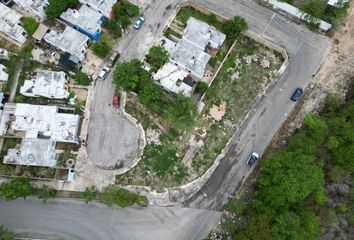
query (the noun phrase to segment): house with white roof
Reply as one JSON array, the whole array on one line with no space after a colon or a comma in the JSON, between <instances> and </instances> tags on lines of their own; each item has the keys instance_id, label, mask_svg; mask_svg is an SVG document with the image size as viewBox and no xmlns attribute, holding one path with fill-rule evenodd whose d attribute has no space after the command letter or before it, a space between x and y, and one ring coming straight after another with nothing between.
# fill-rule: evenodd
<instances>
[{"instance_id":1,"label":"house with white roof","mask_svg":"<svg viewBox=\"0 0 354 240\"><path fill-rule=\"evenodd\" d=\"M55 148L56 142L51 140L46 139L42 139L34 138L36 139L28 138L23 138L20 143L14 148L8 149L7 155L3 158L3 163L8 164L22 165L29 166L51 167L55 167L57 162L56 157L56 150Z\"/></svg>"},{"instance_id":2,"label":"house with white roof","mask_svg":"<svg viewBox=\"0 0 354 240\"><path fill-rule=\"evenodd\" d=\"M18 5L25 11L29 14L33 16L35 16L42 20L44 20L46 17L45 10L48 5L48 0L14 0L14 2Z\"/></svg>"},{"instance_id":3,"label":"house with white roof","mask_svg":"<svg viewBox=\"0 0 354 240\"><path fill-rule=\"evenodd\" d=\"M68 77L66 73L62 71L59 72L42 70L35 72L34 78L29 80L25 80L23 86L21 86L20 91L21 94L28 97L43 97L55 99L64 99L68 97L70 93L69 93L67 84L68 80Z\"/></svg>"},{"instance_id":4,"label":"house with white roof","mask_svg":"<svg viewBox=\"0 0 354 240\"><path fill-rule=\"evenodd\" d=\"M157 73L154 74L153 79L154 79L156 84L157 84L163 89L169 92L173 92L173 93L177 94L181 93L187 97L190 97L192 92L193 86L190 80L187 80L188 73L184 70L179 69L176 65L170 63L166 63L163 67L158 70Z\"/></svg>"},{"instance_id":5,"label":"house with white roof","mask_svg":"<svg viewBox=\"0 0 354 240\"><path fill-rule=\"evenodd\" d=\"M44 41L45 41L52 46L57 49L70 54L77 57L81 62L84 60L90 41L89 37L74 29L68 26L65 29L62 33L60 33L54 30L50 30L49 32L44 35Z\"/></svg>"},{"instance_id":6,"label":"house with white roof","mask_svg":"<svg viewBox=\"0 0 354 240\"><path fill-rule=\"evenodd\" d=\"M68 9L60 15L60 19L68 25L72 27L78 31L86 35L91 39L97 41L99 40L101 31L102 31L101 26L105 19L103 15L91 8L85 5L82 5L79 10L73 9Z\"/></svg>"},{"instance_id":7,"label":"house with white roof","mask_svg":"<svg viewBox=\"0 0 354 240\"><path fill-rule=\"evenodd\" d=\"M28 34L20 24L21 22L22 15L8 7L3 4L0 4L0 36L4 38L19 47L20 47L26 42Z\"/></svg>"},{"instance_id":8,"label":"house with white roof","mask_svg":"<svg viewBox=\"0 0 354 240\"><path fill-rule=\"evenodd\" d=\"M36 105L17 103L6 103L4 107L3 113L0 124L0 134L3 136L9 136L33 139L41 138L42 139L49 139L53 141L60 142L79 143L78 134L79 130L80 116L72 114L58 112L60 109L56 106Z\"/></svg>"},{"instance_id":9,"label":"house with white roof","mask_svg":"<svg viewBox=\"0 0 354 240\"><path fill-rule=\"evenodd\" d=\"M6 49L0 48L0 59L3 60L8 60L9 58L8 51Z\"/></svg>"},{"instance_id":10,"label":"house with white roof","mask_svg":"<svg viewBox=\"0 0 354 240\"><path fill-rule=\"evenodd\" d=\"M221 47L226 38L226 35L216 30L215 27L209 25L204 22L203 22L192 17L190 17L187 22L187 25L184 31L182 38L188 40L192 42L201 48L204 49L208 46L212 48L217 49Z\"/></svg>"},{"instance_id":11,"label":"house with white roof","mask_svg":"<svg viewBox=\"0 0 354 240\"><path fill-rule=\"evenodd\" d=\"M79 0L80 3L84 5L86 5L91 8L98 12L104 16L108 18L111 18L112 16L112 9L113 5L118 1L116 0Z\"/></svg>"},{"instance_id":12,"label":"house with white roof","mask_svg":"<svg viewBox=\"0 0 354 240\"><path fill-rule=\"evenodd\" d=\"M7 72L5 70L6 68L7 67L1 64L0 65L0 81L6 82L7 81L9 76Z\"/></svg>"}]
</instances>

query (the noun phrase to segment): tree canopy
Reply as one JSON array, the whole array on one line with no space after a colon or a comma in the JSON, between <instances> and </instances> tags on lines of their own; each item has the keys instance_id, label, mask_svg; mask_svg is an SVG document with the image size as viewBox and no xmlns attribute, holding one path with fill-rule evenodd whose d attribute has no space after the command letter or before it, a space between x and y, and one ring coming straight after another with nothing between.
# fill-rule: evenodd
<instances>
[{"instance_id":1,"label":"tree canopy","mask_svg":"<svg viewBox=\"0 0 354 240\"><path fill-rule=\"evenodd\" d=\"M151 47L146 57L147 62L151 65L154 71L156 71L160 68L167 62L169 58L169 54L168 53L163 47L159 46L155 46Z\"/></svg>"},{"instance_id":2,"label":"tree canopy","mask_svg":"<svg viewBox=\"0 0 354 240\"><path fill-rule=\"evenodd\" d=\"M247 30L248 26L246 21L241 17L237 16L235 16L235 17L229 20L225 21L222 25L222 30L226 35L228 40L231 41L235 41L238 35L244 31Z\"/></svg>"},{"instance_id":3,"label":"tree canopy","mask_svg":"<svg viewBox=\"0 0 354 240\"><path fill-rule=\"evenodd\" d=\"M49 0L48 3L49 3L45 11L46 14L49 19L53 19L59 16L60 16L61 13L65 11L69 8L75 8L78 4L78 0Z\"/></svg>"},{"instance_id":4,"label":"tree canopy","mask_svg":"<svg viewBox=\"0 0 354 240\"><path fill-rule=\"evenodd\" d=\"M33 190L34 190L28 178L20 177L15 177L17 178L13 178L10 182L5 182L1 184L0 189L0 196L1 196L7 201L16 199L21 197L25 198L28 196L33 194Z\"/></svg>"},{"instance_id":5,"label":"tree canopy","mask_svg":"<svg viewBox=\"0 0 354 240\"><path fill-rule=\"evenodd\" d=\"M3 240L14 240L14 236L13 232L9 230L2 225L0 225L0 239Z\"/></svg>"}]
</instances>

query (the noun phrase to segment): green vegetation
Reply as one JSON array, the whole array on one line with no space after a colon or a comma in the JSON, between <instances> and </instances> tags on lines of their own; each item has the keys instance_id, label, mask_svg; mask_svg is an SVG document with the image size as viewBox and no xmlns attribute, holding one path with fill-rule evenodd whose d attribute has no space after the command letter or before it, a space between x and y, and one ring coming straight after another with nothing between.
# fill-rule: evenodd
<instances>
[{"instance_id":1,"label":"green vegetation","mask_svg":"<svg viewBox=\"0 0 354 240\"><path fill-rule=\"evenodd\" d=\"M13 200L21 197L25 198L30 195L32 195L34 190L30 183L29 179L28 178L20 177L15 177L17 178L13 178L10 182L5 182L0 185L0 196L4 198L7 201Z\"/></svg>"},{"instance_id":2,"label":"green vegetation","mask_svg":"<svg viewBox=\"0 0 354 240\"><path fill-rule=\"evenodd\" d=\"M137 60L118 64L114 72L113 80L117 87L122 87L126 90L136 92L139 96L140 103L142 103L153 112L157 114L177 128L183 129L192 127L195 123L194 119L196 114L196 107L193 101L181 94L175 95L167 94L154 84L152 79L150 73L141 68L141 62Z\"/></svg>"},{"instance_id":3,"label":"green vegetation","mask_svg":"<svg viewBox=\"0 0 354 240\"><path fill-rule=\"evenodd\" d=\"M4 64L6 67L7 68L6 71L9 75L8 82L7 80L6 85L4 91L7 93L11 91L12 83L13 83L14 73L15 73L17 64L19 60L18 59L16 56L10 56L10 59L8 61L4 62Z\"/></svg>"},{"instance_id":4,"label":"green vegetation","mask_svg":"<svg viewBox=\"0 0 354 240\"><path fill-rule=\"evenodd\" d=\"M206 93L207 89L208 91L208 84L204 82L200 82L202 81L198 82L197 87L196 85L195 92L198 93L202 94Z\"/></svg>"},{"instance_id":5,"label":"green vegetation","mask_svg":"<svg viewBox=\"0 0 354 240\"><path fill-rule=\"evenodd\" d=\"M53 19L59 16L60 16L61 13L65 11L69 8L75 8L78 4L78 0L49 0L49 4L46 9L45 12L47 16L49 19Z\"/></svg>"},{"instance_id":6,"label":"green vegetation","mask_svg":"<svg viewBox=\"0 0 354 240\"><path fill-rule=\"evenodd\" d=\"M3 240L14 240L14 236L13 232L9 230L2 225L0 225L0 239Z\"/></svg>"},{"instance_id":7,"label":"green vegetation","mask_svg":"<svg viewBox=\"0 0 354 240\"><path fill-rule=\"evenodd\" d=\"M336 26L340 24L344 19L347 15L347 13L349 6L348 2L345 3L343 0L339 2L338 7L333 7L327 8L325 2L320 0L308 0L298 7L302 10L310 15L306 20L312 28L318 29L318 23L313 19L316 18L321 19L326 21Z\"/></svg>"},{"instance_id":8,"label":"green vegetation","mask_svg":"<svg viewBox=\"0 0 354 240\"><path fill-rule=\"evenodd\" d=\"M53 198L55 198L57 194L57 190L52 188L50 188L46 185L43 185L43 187L38 193L38 198L42 199L43 203L46 203L48 199Z\"/></svg>"},{"instance_id":9,"label":"green vegetation","mask_svg":"<svg viewBox=\"0 0 354 240\"><path fill-rule=\"evenodd\" d=\"M213 14L206 15L202 13L191 7L187 7L185 8L181 8L176 17L177 21L181 23L183 28L184 27L185 27L189 18L192 17L193 17L209 24L215 27L216 29L221 30L222 28L222 23L216 19L218 18Z\"/></svg>"},{"instance_id":10,"label":"green vegetation","mask_svg":"<svg viewBox=\"0 0 354 240\"><path fill-rule=\"evenodd\" d=\"M97 197L98 192L97 191L95 187L96 186L92 186L90 187L86 187L85 191L82 193L82 197L80 198L83 198L85 201L87 205L88 203L89 202L95 200Z\"/></svg>"},{"instance_id":11,"label":"green vegetation","mask_svg":"<svg viewBox=\"0 0 354 240\"><path fill-rule=\"evenodd\" d=\"M110 52L112 49L113 43L114 43L113 39L112 39L105 35L103 35L97 43L96 41L93 45L93 51L98 57L103 58L107 57Z\"/></svg>"},{"instance_id":12,"label":"green vegetation","mask_svg":"<svg viewBox=\"0 0 354 240\"><path fill-rule=\"evenodd\" d=\"M76 82L81 85L87 86L90 85L91 81L91 80L88 76L88 75L82 72L77 72L74 77L75 82Z\"/></svg>"},{"instance_id":13,"label":"green vegetation","mask_svg":"<svg viewBox=\"0 0 354 240\"><path fill-rule=\"evenodd\" d=\"M159 69L167 62L169 58L169 54L168 53L163 47L159 46L154 46L152 47L151 47L147 55L146 56L146 60L151 66L153 71L157 71Z\"/></svg>"},{"instance_id":14,"label":"green vegetation","mask_svg":"<svg viewBox=\"0 0 354 240\"><path fill-rule=\"evenodd\" d=\"M125 0L123 0L113 5L113 11L114 15L113 16L115 20L119 22L123 29L125 29L131 24L131 20L129 19L139 16L140 12L138 7L132 4Z\"/></svg>"},{"instance_id":15,"label":"green vegetation","mask_svg":"<svg viewBox=\"0 0 354 240\"><path fill-rule=\"evenodd\" d=\"M227 40L231 42L234 42L240 34L246 30L247 30L247 26L248 28L246 21L242 18L238 16L235 16L235 17L229 20L225 21L222 25L222 30L226 35Z\"/></svg>"},{"instance_id":16,"label":"green vegetation","mask_svg":"<svg viewBox=\"0 0 354 240\"><path fill-rule=\"evenodd\" d=\"M345 203L340 202L336 211L327 204L327 197L324 190L325 182L329 183L341 181L354 170L354 163L352 159L354 152L354 98L348 98L346 105L340 105L339 94L330 94L327 99L326 106L319 117L311 115L305 117L302 128L289 138L287 146L283 149L272 154L261 162L262 166L262 175L257 181L257 190L253 199L248 201L246 209L242 213L230 210L235 214L225 222L233 224L224 225L230 234L234 235L234 239L261 239L285 239L317 239L323 224L338 224L338 214L347 214L348 210ZM328 216L321 220L320 216ZM346 200L350 201L348 195Z\"/></svg>"},{"instance_id":17,"label":"green vegetation","mask_svg":"<svg viewBox=\"0 0 354 240\"><path fill-rule=\"evenodd\" d=\"M99 193L98 198L98 199L109 206L111 206L114 204L118 206L123 208L134 204L138 204L140 206L145 206L149 203L147 197L131 192L123 188L121 188L115 185L111 185L104 188L103 192Z\"/></svg>"},{"instance_id":18,"label":"green vegetation","mask_svg":"<svg viewBox=\"0 0 354 240\"><path fill-rule=\"evenodd\" d=\"M104 27L107 28L108 32L116 39L121 37L122 35L122 31L120 26L117 21L118 20L112 19L106 19L104 23Z\"/></svg>"},{"instance_id":19,"label":"green vegetation","mask_svg":"<svg viewBox=\"0 0 354 240\"><path fill-rule=\"evenodd\" d=\"M35 32L39 25L39 24L34 18L30 17L24 17L23 22L23 26L24 28L30 36L32 36L34 32Z\"/></svg>"}]
</instances>

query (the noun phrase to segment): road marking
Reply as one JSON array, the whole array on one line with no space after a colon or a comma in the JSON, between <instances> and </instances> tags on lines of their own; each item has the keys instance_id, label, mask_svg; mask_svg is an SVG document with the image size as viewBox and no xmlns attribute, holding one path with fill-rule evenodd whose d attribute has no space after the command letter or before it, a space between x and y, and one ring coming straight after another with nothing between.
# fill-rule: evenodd
<instances>
[{"instance_id":1,"label":"road marking","mask_svg":"<svg viewBox=\"0 0 354 240\"><path fill-rule=\"evenodd\" d=\"M269 22L264 30L262 34L264 37L264 35L268 28L275 16L275 14L274 12Z\"/></svg>"}]
</instances>

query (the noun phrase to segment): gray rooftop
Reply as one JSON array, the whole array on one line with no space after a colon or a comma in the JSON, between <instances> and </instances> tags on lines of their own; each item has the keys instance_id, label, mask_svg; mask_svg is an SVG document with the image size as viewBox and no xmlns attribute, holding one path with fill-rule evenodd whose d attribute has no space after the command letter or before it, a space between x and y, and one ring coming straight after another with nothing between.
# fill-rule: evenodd
<instances>
[{"instance_id":1,"label":"gray rooftop","mask_svg":"<svg viewBox=\"0 0 354 240\"><path fill-rule=\"evenodd\" d=\"M99 13L93 9L85 5L82 5L79 10L73 9L68 9L60 15L60 18L74 25L76 25L87 31L91 33L94 33L101 28L99 22L102 18L102 14Z\"/></svg>"},{"instance_id":2,"label":"gray rooftop","mask_svg":"<svg viewBox=\"0 0 354 240\"><path fill-rule=\"evenodd\" d=\"M21 144L19 148L9 149L7 154L4 158L3 162L7 164L14 164L30 166L56 167L56 159L55 142L50 140L44 139L31 139L23 138Z\"/></svg>"},{"instance_id":3,"label":"gray rooftop","mask_svg":"<svg viewBox=\"0 0 354 240\"><path fill-rule=\"evenodd\" d=\"M59 49L64 52L67 52L77 57L82 61L84 60L87 50L89 42L89 37L70 27L66 27L64 31L61 33L59 33L54 30L52 30L46 34L45 33L44 40L56 48Z\"/></svg>"},{"instance_id":4,"label":"gray rooftop","mask_svg":"<svg viewBox=\"0 0 354 240\"><path fill-rule=\"evenodd\" d=\"M174 63L190 72L192 75L198 78L202 78L204 74L207 64L211 57L209 54L205 53L202 49L198 47L193 43L188 40L181 39L177 44L175 49L170 59L171 62Z\"/></svg>"},{"instance_id":5,"label":"gray rooftop","mask_svg":"<svg viewBox=\"0 0 354 240\"><path fill-rule=\"evenodd\" d=\"M79 0L83 5L86 4L88 5L95 10L107 17L110 18L112 7L117 1L118 0Z\"/></svg>"},{"instance_id":6,"label":"gray rooftop","mask_svg":"<svg viewBox=\"0 0 354 240\"><path fill-rule=\"evenodd\" d=\"M205 49L205 48L209 43L211 48L219 48L222 44L224 41L226 37L226 35L216 30L215 27L209 25L203 22L192 17L190 17L187 22L187 25L184 31L183 38L183 39L187 39L192 42L199 46L200 48Z\"/></svg>"}]
</instances>

